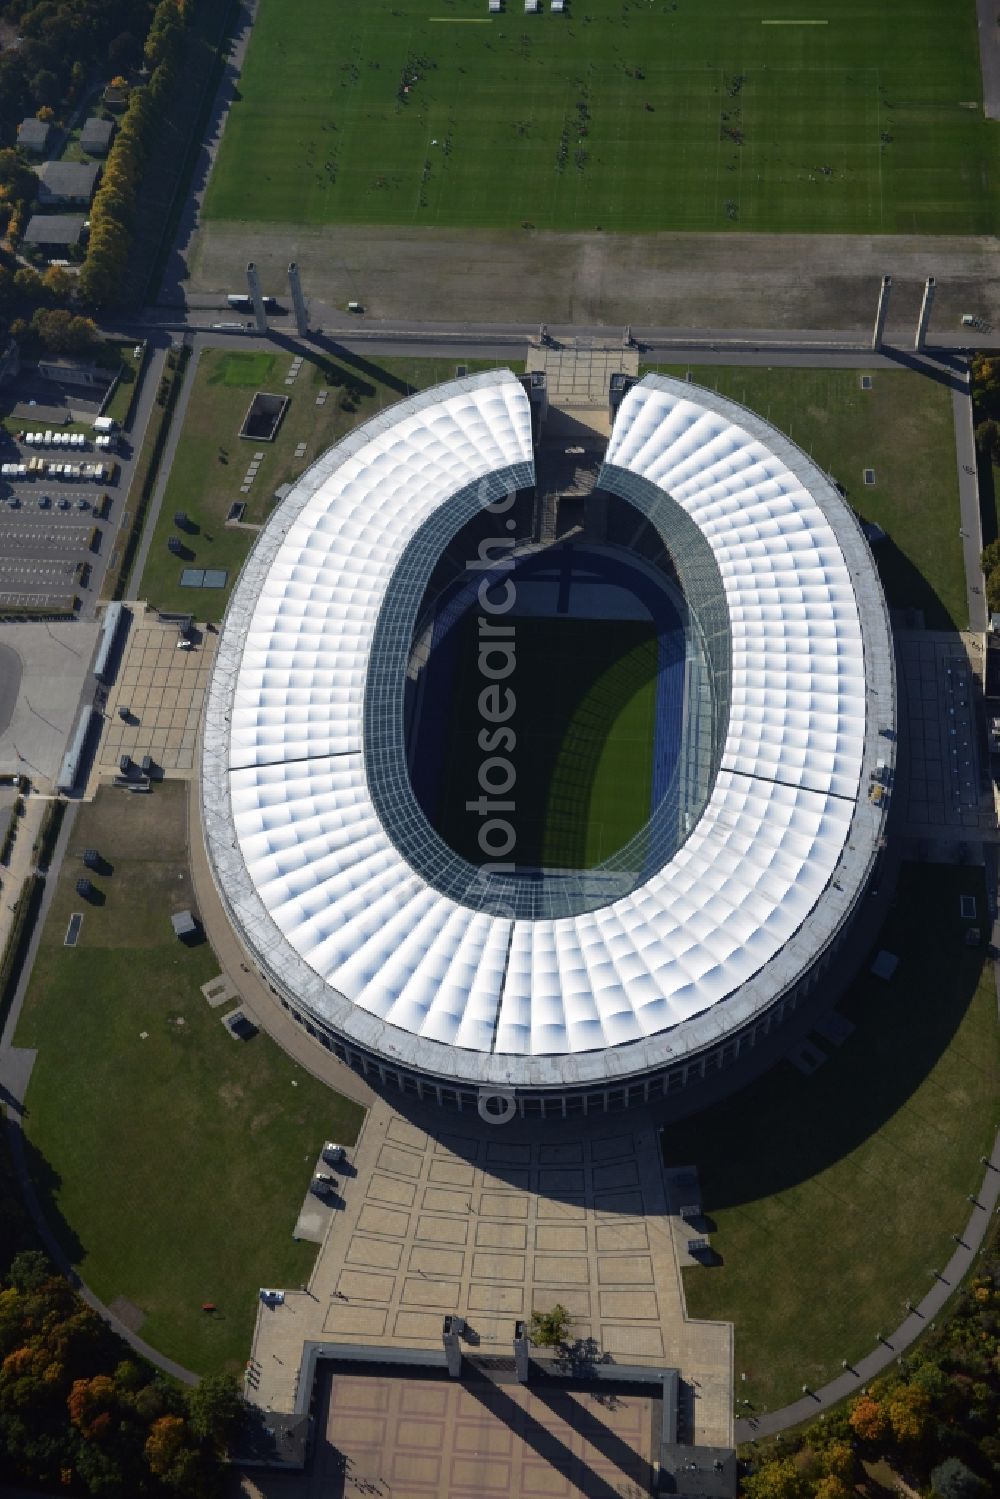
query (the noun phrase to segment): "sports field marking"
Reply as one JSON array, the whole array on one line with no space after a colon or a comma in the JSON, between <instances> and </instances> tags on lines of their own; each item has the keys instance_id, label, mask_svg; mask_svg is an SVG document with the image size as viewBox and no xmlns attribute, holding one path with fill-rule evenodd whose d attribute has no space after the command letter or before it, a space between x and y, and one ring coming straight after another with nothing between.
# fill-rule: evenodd
<instances>
[{"instance_id":1,"label":"sports field marking","mask_svg":"<svg viewBox=\"0 0 1000 1499\"><path fill-rule=\"evenodd\" d=\"M787 19L763 19L760 23L764 26L825 26L829 24L828 20L824 19L805 19L801 20Z\"/></svg>"},{"instance_id":2,"label":"sports field marking","mask_svg":"<svg viewBox=\"0 0 1000 1499\"><path fill-rule=\"evenodd\" d=\"M465 17L427 17L428 21L432 23L473 24L491 24L491 17L477 17L473 18Z\"/></svg>"}]
</instances>

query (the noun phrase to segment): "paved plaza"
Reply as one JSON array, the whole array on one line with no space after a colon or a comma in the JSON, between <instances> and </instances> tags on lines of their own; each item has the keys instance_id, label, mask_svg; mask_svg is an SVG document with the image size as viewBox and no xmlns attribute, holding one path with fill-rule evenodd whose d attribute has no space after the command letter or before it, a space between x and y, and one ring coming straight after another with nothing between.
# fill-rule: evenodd
<instances>
[{"instance_id":1,"label":"paved plaza","mask_svg":"<svg viewBox=\"0 0 1000 1499\"><path fill-rule=\"evenodd\" d=\"M248 1395L266 1409L292 1410L301 1349L305 1340L441 1351L442 1316L450 1311L466 1317L476 1341L466 1349L480 1355L511 1355L514 1322L560 1302L571 1313L571 1339L591 1339L617 1363L678 1367L696 1392L693 1441L707 1445L732 1444L732 1330L729 1324L687 1320L675 1239L677 1221L669 1216L657 1137L651 1125L620 1120L551 1139L510 1139L499 1133L429 1135L380 1101L372 1107L348 1172L341 1176L343 1210L334 1215L307 1290L286 1292L283 1306L259 1306L253 1351L259 1376Z\"/></svg>"},{"instance_id":2,"label":"paved plaza","mask_svg":"<svg viewBox=\"0 0 1000 1499\"><path fill-rule=\"evenodd\" d=\"M977 703L981 697L975 674L982 671L979 660L971 661L965 638L950 632L897 631L897 652L901 714L901 732L905 732L909 757L907 831L925 830L926 836L968 836L972 841L997 827L990 786L983 779L980 761L980 730L977 724Z\"/></svg>"},{"instance_id":3,"label":"paved plaza","mask_svg":"<svg viewBox=\"0 0 1000 1499\"><path fill-rule=\"evenodd\" d=\"M59 770L69 736L94 683L90 670L97 634L97 624L79 621L0 623L0 644L5 648L0 664L0 697L4 697L4 723L0 722L0 771L28 773L36 787L49 791Z\"/></svg>"},{"instance_id":4,"label":"paved plaza","mask_svg":"<svg viewBox=\"0 0 1000 1499\"><path fill-rule=\"evenodd\" d=\"M108 698L106 722L97 757L96 774L116 774L121 754L128 754L137 762L148 753L163 772L173 776L192 777L196 761L196 745L202 709L218 637L206 631L192 650L178 650L179 632L176 624L162 623L155 613L136 604L121 664ZM121 719L119 706L128 709L129 720Z\"/></svg>"},{"instance_id":5,"label":"paved plaza","mask_svg":"<svg viewBox=\"0 0 1000 1499\"><path fill-rule=\"evenodd\" d=\"M517 1499L557 1499L575 1494L601 1499L649 1492L653 1400L640 1394L602 1395L525 1388L479 1381L459 1386L442 1381L335 1374L330 1385L325 1441L318 1446L312 1479L314 1492L332 1496L367 1493L366 1484L394 1499L423 1499L495 1494Z\"/></svg>"},{"instance_id":6,"label":"paved plaza","mask_svg":"<svg viewBox=\"0 0 1000 1499\"><path fill-rule=\"evenodd\" d=\"M638 379L639 357L635 348L624 348L618 343L602 346L528 347L526 371L540 370L545 371L549 403L557 407L593 407L607 413L609 388L611 375L621 372Z\"/></svg>"}]
</instances>

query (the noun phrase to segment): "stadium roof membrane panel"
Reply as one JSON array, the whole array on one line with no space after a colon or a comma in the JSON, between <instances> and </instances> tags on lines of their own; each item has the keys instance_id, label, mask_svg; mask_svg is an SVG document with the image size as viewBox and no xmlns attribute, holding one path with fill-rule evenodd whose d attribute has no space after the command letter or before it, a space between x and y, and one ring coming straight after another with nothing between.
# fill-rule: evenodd
<instances>
[{"instance_id":1,"label":"stadium roof membrane panel","mask_svg":"<svg viewBox=\"0 0 1000 1499\"><path fill-rule=\"evenodd\" d=\"M532 474L530 405L518 381L506 371L461 380L400 403L322 457L274 514L240 578L220 644L206 718L204 780L206 834L216 878L249 946L330 1026L444 1073L483 1072L454 1051L486 1053L498 1063L493 1078L519 1080L518 1061L599 1051L675 1032L754 982L755 1004L782 991L792 965L786 961L768 987L763 974L826 900L849 838L875 846L879 828L864 795L864 764L877 730L866 716L866 657L856 585L877 589L871 563L844 504L806 457L742 408L678 382L649 377L629 392L618 412L600 482L622 494L633 478L656 486L684 510L708 541L720 573L731 630L730 710L721 763L705 811L673 858L625 897L569 918L529 921L490 913L440 892L408 863L374 809L365 752L364 709L372 641L399 562L414 531L461 490L503 470ZM841 915L817 922L827 938Z\"/></svg>"}]
</instances>

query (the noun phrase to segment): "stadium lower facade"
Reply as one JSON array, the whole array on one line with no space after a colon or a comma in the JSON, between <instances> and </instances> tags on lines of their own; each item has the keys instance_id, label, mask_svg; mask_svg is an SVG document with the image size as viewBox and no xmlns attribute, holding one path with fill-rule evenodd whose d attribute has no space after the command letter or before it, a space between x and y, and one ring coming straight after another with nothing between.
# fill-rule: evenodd
<instances>
[{"instance_id":1,"label":"stadium lower facade","mask_svg":"<svg viewBox=\"0 0 1000 1499\"><path fill-rule=\"evenodd\" d=\"M684 1092L737 1063L802 1006L844 943L879 862L894 758L895 686L887 610L872 558L853 511L804 453L756 415L699 387L649 375L621 401L590 503L633 517L661 561L684 644L669 659L677 730L642 826L599 859L519 861L513 846L513 775L502 751L513 741L517 579L528 578L541 599L549 558L540 539L523 536L524 503L536 483L530 404L520 381L502 370L446 384L401 402L333 447L300 480L270 518L240 576L221 635L203 725L202 792L205 841L217 890L248 955L281 1003L316 1039L376 1085L495 1119L608 1111ZM449 593L452 613L476 610L482 667L479 781L480 858L444 835L418 791L409 723L443 617L442 558L476 538L465 586ZM628 554L598 547L591 558L596 579L628 575Z\"/></svg>"}]
</instances>

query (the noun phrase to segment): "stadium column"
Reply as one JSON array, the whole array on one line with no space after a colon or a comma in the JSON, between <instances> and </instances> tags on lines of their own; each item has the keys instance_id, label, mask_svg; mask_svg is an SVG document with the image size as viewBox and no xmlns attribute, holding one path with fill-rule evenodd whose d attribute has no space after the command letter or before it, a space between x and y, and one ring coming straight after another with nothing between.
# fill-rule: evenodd
<instances>
[{"instance_id":1,"label":"stadium column","mask_svg":"<svg viewBox=\"0 0 1000 1499\"><path fill-rule=\"evenodd\" d=\"M891 275L884 275L882 280L875 323L872 338L872 349L877 352L881 348L892 283Z\"/></svg>"},{"instance_id":2,"label":"stadium column","mask_svg":"<svg viewBox=\"0 0 1000 1499\"><path fill-rule=\"evenodd\" d=\"M248 291L253 307L256 321L256 330L258 334L266 335L268 331L268 326L259 276L255 263L251 262L247 266L246 270Z\"/></svg>"},{"instance_id":3,"label":"stadium column","mask_svg":"<svg viewBox=\"0 0 1000 1499\"><path fill-rule=\"evenodd\" d=\"M934 300L936 288L936 282L934 277L927 277L914 340L914 349L919 352L923 350L925 343L926 335Z\"/></svg>"},{"instance_id":4,"label":"stadium column","mask_svg":"<svg viewBox=\"0 0 1000 1499\"><path fill-rule=\"evenodd\" d=\"M302 290L299 268L296 262L291 262L288 267L288 279L298 334L304 337L308 332L308 318L306 305Z\"/></svg>"}]
</instances>

